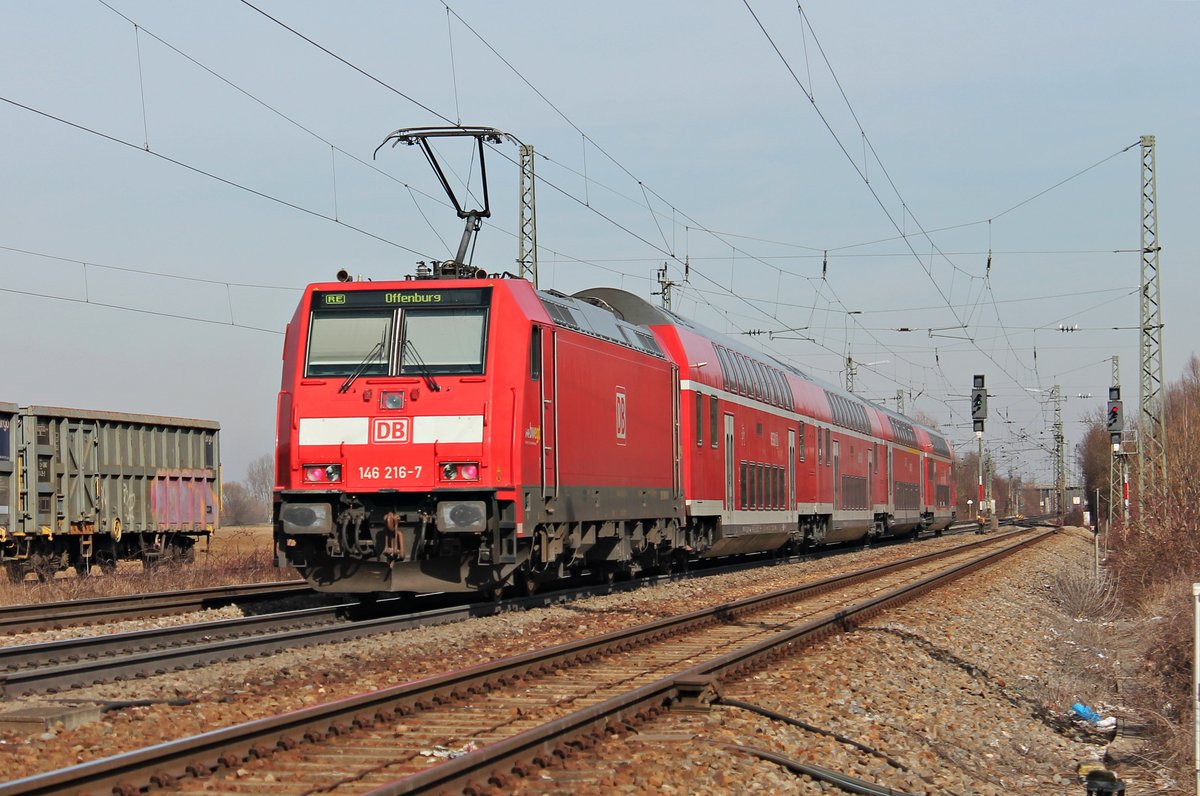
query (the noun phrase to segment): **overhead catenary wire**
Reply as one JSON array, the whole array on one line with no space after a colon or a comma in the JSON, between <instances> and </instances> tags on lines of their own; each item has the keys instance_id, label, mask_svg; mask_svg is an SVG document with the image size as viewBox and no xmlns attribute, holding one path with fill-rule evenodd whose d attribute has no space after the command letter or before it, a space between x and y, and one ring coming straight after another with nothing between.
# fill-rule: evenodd
<instances>
[{"instance_id":1,"label":"overhead catenary wire","mask_svg":"<svg viewBox=\"0 0 1200 796\"><path fill-rule=\"evenodd\" d=\"M649 210L657 224L657 219L664 217L659 212L655 210L651 202L648 199L644 201L644 207ZM637 274L632 274L627 271L624 271L616 269L610 269L606 268L606 270L612 273L621 275L622 277L629 276L637 276ZM576 258L568 258L574 262L581 262L586 263L592 266L599 267L596 262L590 259ZM815 311L821 311L827 314L831 314L839 311L832 307L827 308L821 308ZM674 248L672 244L668 243L663 235L664 239L664 249L669 252ZM581 136L583 136L586 150L588 144L590 140L584 132L580 131ZM762 262L769 258L758 256L754 256L751 258L761 262ZM772 314L764 309L765 308L760 307L756 310L764 313L764 315L770 316ZM586 187L593 184L592 180L585 179L584 185L586 190ZM412 197L419 210L421 207L421 203L417 201L416 197ZM649 244L649 241L642 237L635 236L644 243ZM584 201L585 207L591 203L589 198L585 197ZM597 146L597 151L603 151L595 142L591 142L593 146ZM646 186L642 183L638 182L644 192L646 190ZM337 216L336 205L336 198L335 201L335 206L334 219L335 221ZM690 289L699 292L700 288L699 287L689 288ZM660 236L662 233L662 229L660 225L659 230ZM661 199L657 193L652 194ZM710 293L715 296L716 292L714 291ZM672 206L672 213L676 209ZM831 296L835 296L837 294L830 293ZM605 155L608 156L608 152L604 152ZM776 270L780 273L785 273L782 271ZM401 96L405 96L402 92ZM703 227L698 227L696 228L700 229ZM412 188L409 188L411 193ZM247 3L248 6L252 4ZM601 217L605 217L602 214ZM257 8L254 10L258 10ZM873 152L873 146L872 149ZM844 310L844 304L843 307Z\"/></svg>"},{"instance_id":2,"label":"overhead catenary wire","mask_svg":"<svg viewBox=\"0 0 1200 796\"><path fill-rule=\"evenodd\" d=\"M953 304L933 275L930 264L928 267L908 242L909 238L902 227L895 219L871 183L864 169L858 165L824 113L815 101L813 92L805 87L763 23L747 0L743 0L745 7L793 80L800 88L838 146L895 229L912 251L913 256L921 266L927 277L959 324L965 328L966 324ZM809 21L808 29L831 74L853 119L863 137L865 147L869 147L893 191L902 204L907 215L911 217L921 231L923 236L930 241L931 247L934 251L938 250L937 244L924 229L901 194L866 135L861 123L821 45ZM977 350L996 366L1012 382L1019 383L1018 379L989 351L977 346ZM1026 200L1011 207L995 217L1007 213L1083 173L1093 167L1089 167ZM963 272L961 268L951 260L943 255L942 259L949 263L955 272ZM797 5L797 9L802 20L802 25L807 20L801 6ZM1121 151L1128 151L1135 143ZM1107 162L1114 155L1099 162ZM1012 350L1011 340L1008 348ZM973 279L978 278L968 274Z\"/></svg>"}]
</instances>

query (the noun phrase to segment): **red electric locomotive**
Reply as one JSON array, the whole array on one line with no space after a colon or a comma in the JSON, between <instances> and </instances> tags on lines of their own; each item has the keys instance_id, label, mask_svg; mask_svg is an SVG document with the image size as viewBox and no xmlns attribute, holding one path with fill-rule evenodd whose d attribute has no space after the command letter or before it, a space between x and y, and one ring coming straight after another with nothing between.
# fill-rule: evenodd
<instances>
[{"instance_id":1,"label":"red electric locomotive","mask_svg":"<svg viewBox=\"0 0 1200 796\"><path fill-rule=\"evenodd\" d=\"M491 128L426 128L397 131L384 140L421 145L466 226L456 259L418 270L417 278L390 282L337 281L309 286L287 329L278 411L274 536L281 563L293 566L319 590L349 592L493 591L512 583L533 586L585 570L611 576L668 566L681 556L719 556L944 528L953 520L952 452L938 433L622 291L598 288L571 296L536 289L526 280L486 274L464 263L470 242L488 212L484 179L482 210L463 210L437 164L428 139L465 134L475 138L482 173L484 145L507 137Z\"/></svg>"},{"instance_id":2,"label":"red electric locomotive","mask_svg":"<svg viewBox=\"0 0 1200 796\"><path fill-rule=\"evenodd\" d=\"M489 589L519 577L535 580L558 576L571 569L655 564L661 554L682 548L683 517L679 473L677 370L651 334L594 306L537 292L524 279L491 279L332 283L309 286L287 331L279 409L277 480L277 542L285 560L320 588L355 592Z\"/></svg>"}]
</instances>

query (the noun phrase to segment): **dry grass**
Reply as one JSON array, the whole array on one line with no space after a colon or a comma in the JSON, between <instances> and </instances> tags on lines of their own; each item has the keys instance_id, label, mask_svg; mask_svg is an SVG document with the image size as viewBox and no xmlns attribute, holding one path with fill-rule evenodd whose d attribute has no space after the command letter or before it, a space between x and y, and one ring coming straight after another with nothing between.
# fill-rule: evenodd
<instances>
[{"instance_id":1,"label":"dry grass","mask_svg":"<svg viewBox=\"0 0 1200 796\"><path fill-rule=\"evenodd\" d=\"M206 547L202 542L197 546L195 564L181 566L163 566L147 572L139 562L122 562L114 575L100 575L95 568L91 577L78 578L73 571L60 573L52 580L41 584L31 579L21 584L0 581L0 605L53 602L107 596L172 591L237 583L250 583L293 579L297 575L290 569L281 570L273 566L272 534L269 525L221 528Z\"/></svg>"},{"instance_id":2,"label":"dry grass","mask_svg":"<svg viewBox=\"0 0 1200 796\"><path fill-rule=\"evenodd\" d=\"M1178 783L1193 781L1193 727L1192 674L1194 621L1191 583L1200 581L1200 534L1179 519L1132 527L1113 540L1109 562L1118 584L1117 595L1124 615L1133 625L1130 635L1137 641L1138 653L1129 659L1130 688L1121 696L1137 722L1145 726L1148 739L1144 751L1149 762L1171 772ZM1191 789L1179 789L1176 793L1191 793Z\"/></svg>"}]
</instances>

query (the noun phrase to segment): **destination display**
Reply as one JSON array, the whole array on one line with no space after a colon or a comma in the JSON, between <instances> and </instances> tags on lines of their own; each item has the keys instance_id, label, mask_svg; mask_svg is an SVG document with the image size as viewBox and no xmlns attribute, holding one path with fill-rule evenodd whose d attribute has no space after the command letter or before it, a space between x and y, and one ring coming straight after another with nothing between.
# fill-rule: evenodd
<instances>
[{"instance_id":1,"label":"destination display","mask_svg":"<svg viewBox=\"0 0 1200 796\"><path fill-rule=\"evenodd\" d=\"M490 288L457 288L444 290L430 289L398 290L364 290L333 292L314 292L313 303L314 309L368 308L478 306L487 306L490 302Z\"/></svg>"}]
</instances>

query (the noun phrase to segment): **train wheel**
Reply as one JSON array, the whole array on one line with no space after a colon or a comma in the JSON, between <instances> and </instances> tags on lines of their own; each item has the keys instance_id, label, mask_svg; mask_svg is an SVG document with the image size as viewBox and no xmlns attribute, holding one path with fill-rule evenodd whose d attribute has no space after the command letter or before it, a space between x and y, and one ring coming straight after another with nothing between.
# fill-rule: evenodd
<instances>
[{"instance_id":1,"label":"train wheel","mask_svg":"<svg viewBox=\"0 0 1200 796\"><path fill-rule=\"evenodd\" d=\"M97 562L103 574L111 574L115 572L117 568L117 562L115 556L110 553L101 553L97 558Z\"/></svg>"},{"instance_id":2,"label":"train wheel","mask_svg":"<svg viewBox=\"0 0 1200 796\"><path fill-rule=\"evenodd\" d=\"M82 559L73 563L73 567L78 577L87 577L90 575L91 565L91 561L88 559Z\"/></svg>"}]
</instances>

